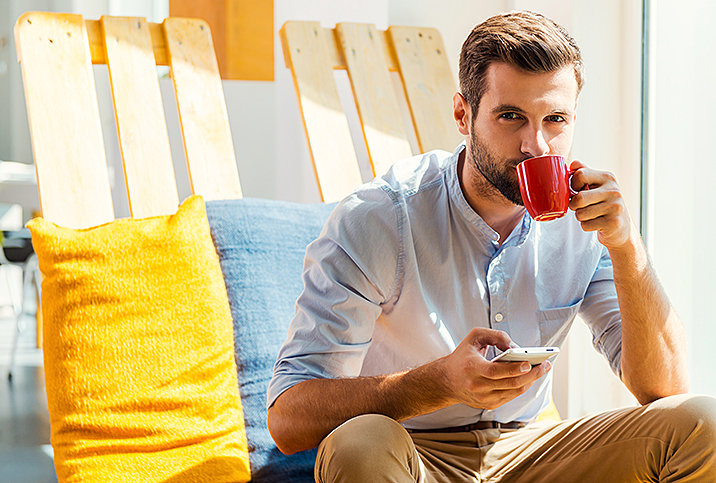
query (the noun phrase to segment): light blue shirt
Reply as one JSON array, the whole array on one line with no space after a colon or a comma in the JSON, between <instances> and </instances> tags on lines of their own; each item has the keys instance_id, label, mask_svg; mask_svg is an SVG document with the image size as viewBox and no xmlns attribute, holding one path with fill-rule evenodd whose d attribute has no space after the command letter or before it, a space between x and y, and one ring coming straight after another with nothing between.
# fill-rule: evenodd
<instances>
[{"instance_id":1,"label":"light blue shirt","mask_svg":"<svg viewBox=\"0 0 716 483\"><path fill-rule=\"evenodd\" d=\"M463 143L452 153L435 151L396 163L386 175L359 188L336 207L320 235L307 249L303 276L305 288L298 301L288 337L280 352L268 390L269 408L281 393L299 382L316 378L337 378L386 374L413 368L451 353L474 326L504 330L520 346L562 346L578 313L592 331L595 348L607 358L615 374L620 372L621 323L610 257L593 233L584 233L571 210L565 217L549 222L534 222L527 213L501 246L498 236L466 202L460 186L457 169L458 154L465 148ZM479 410L460 403L404 422L408 428L431 428L457 426L484 420L529 422L550 404L552 377L550 372L522 395L495 410ZM486 357L495 356L492 346Z\"/></svg>"}]
</instances>

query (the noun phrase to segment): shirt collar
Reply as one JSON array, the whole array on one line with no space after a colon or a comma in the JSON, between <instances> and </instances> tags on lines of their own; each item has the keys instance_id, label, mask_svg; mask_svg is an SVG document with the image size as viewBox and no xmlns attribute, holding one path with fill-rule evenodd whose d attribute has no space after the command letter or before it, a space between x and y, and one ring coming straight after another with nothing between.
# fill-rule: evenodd
<instances>
[{"instance_id":1,"label":"shirt collar","mask_svg":"<svg viewBox=\"0 0 716 483\"><path fill-rule=\"evenodd\" d=\"M490 227L471 207L464 196L460 183L457 168L460 153L464 151L466 146L465 140L457 146L453 153L447 167L447 184L450 197L454 205L466 220L480 230L480 232L490 240L494 242L499 242L499 234ZM532 219L525 210L522 221L518 226L508 237L503 246L513 238L516 234L517 238L513 245L518 246L525 242L531 230L533 224Z\"/></svg>"},{"instance_id":2,"label":"shirt collar","mask_svg":"<svg viewBox=\"0 0 716 483\"><path fill-rule=\"evenodd\" d=\"M527 239L531 231L534 224L533 220L526 210L523 216L522 221L508 237L504 244L505 245L511 244L509 239L516 238L514 245L518 246L524 243Z\"/></svg>"}]
</instances>

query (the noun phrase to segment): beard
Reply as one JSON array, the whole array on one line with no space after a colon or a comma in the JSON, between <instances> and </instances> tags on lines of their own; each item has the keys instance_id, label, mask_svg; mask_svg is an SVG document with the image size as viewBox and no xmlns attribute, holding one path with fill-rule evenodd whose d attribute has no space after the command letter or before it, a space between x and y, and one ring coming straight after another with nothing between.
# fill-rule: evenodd
<instances>
[{"instance_id":1,"label":"beard","mask_svg":"<svg viewBox=\"0 0 716 483\"><path fill-rule=\"evenodd\" d=\"M470 137L471 145L471 161L477 170L491 187L501 194L504 198L515 205L524 206L517 177L516 166L525 159L509 159L502 161L490 152L485 144L480 141L473 130ZM472 181L479 188L484 189L484 184L477 180Z\"/></svg>"}]
</instances>

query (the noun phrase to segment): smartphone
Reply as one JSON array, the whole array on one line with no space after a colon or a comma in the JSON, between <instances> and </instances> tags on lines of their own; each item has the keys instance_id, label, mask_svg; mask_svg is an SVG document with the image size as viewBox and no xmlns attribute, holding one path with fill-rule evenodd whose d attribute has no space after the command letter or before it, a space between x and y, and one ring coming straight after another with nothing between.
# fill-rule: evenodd
<instances>
[{"instance_id":1,"label":"smartphone","mask_svg":"<svg viewBox=\"0 0 716 483\"><path fill-rule=\"evenodd\" d=\"M527 361L531 363L531 365L538 365L544 361L557 355L560 351L558 347L522 347L518 348L512 348L507 350L494 358L491 362L514 362Z\"/></svg>"}]
</instances>

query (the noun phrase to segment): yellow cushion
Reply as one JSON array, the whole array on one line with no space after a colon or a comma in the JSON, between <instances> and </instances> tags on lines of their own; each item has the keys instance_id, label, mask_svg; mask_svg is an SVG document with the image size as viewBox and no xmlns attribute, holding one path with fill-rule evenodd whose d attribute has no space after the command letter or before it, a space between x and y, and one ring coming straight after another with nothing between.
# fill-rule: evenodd
<instances>
[{"instance_id":1,"label":"yellow cushion","mask_svg":"<svg viewBox=\"0 0 716 483\"><path fill-rule=\"evenodd\" d=\"M65 229L40 218L29 223L43 276L44 362L56 470L60 481L130 481L134 482L187 481L237 482L250 480L247 444L235 365L231 314L219 263L211 238L203 200L194 196L183 203L176 215L135 220L124 219L86 230Z\"/></svg>"}]
</instances>

